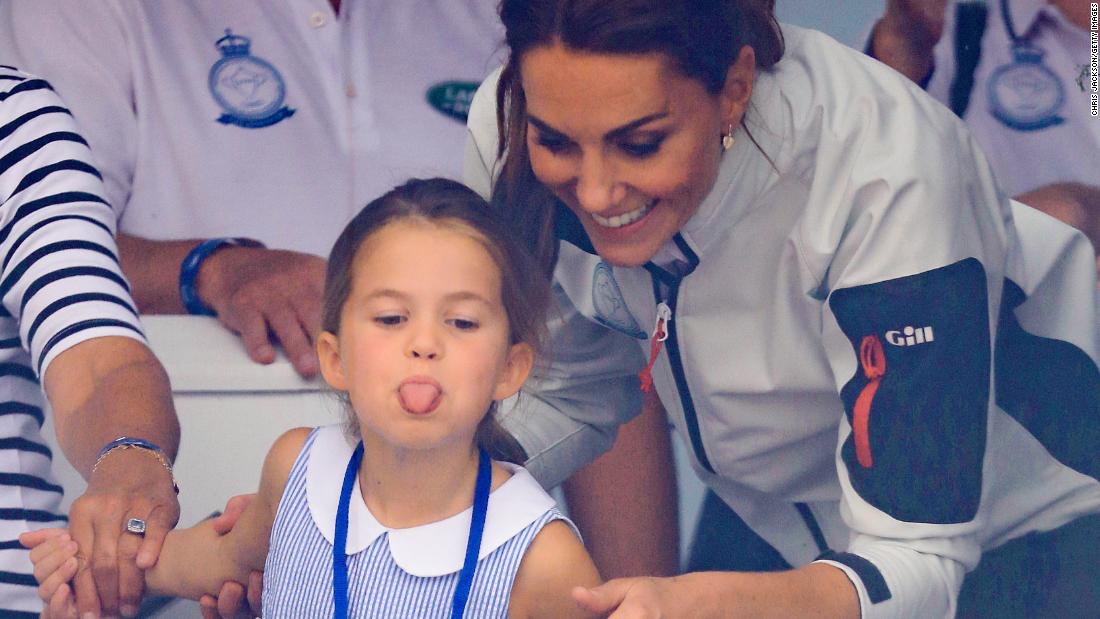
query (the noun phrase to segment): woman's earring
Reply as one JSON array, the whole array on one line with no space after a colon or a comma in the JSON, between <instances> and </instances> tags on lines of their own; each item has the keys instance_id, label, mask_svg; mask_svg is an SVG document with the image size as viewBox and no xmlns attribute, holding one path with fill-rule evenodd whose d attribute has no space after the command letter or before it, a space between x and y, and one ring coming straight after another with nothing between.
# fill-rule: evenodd
<instances>
[{"instance_id":1,"label":"woman's earring","mask_svg":"<svg viewBox=\"0 0 1100 619\"><path fill-rule=\"evenodd\" d=\"M722 137L722 147L724 151L730 150L733 146L735 142L734 133L734 125L730 123L728 130Z\"/></svg>"}]
</instances>

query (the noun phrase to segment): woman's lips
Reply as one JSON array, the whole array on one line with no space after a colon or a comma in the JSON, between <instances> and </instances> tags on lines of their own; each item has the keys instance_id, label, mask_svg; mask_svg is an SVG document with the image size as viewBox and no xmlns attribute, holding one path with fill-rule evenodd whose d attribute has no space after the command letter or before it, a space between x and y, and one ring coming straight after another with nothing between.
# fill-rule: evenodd
<instances>
[{"instance_id":1,"label":"woman's lips","mask_svg":"<svg viewBox=\"0 0 1100 619\"><path fill-rule=\"evenodd\" d=\"M617 215L609 217L605 217L595 213L591 214L592 219L603 228L612 229L617 229L631 224L645 217L657 202L657 199L653 199L637 209Z\"/></svg>"},{"instance_id":2,"label":"woman's lips","mask_svg":"<svg viewBox=\"0 0 1100 619\"><path fill-rule=\"evenodd\" d=\"M398 387L398 397L401 405L407 412L418 415L429 414L437 408L440 402L442 394L441 386L433 379L425 377L415 377L403 381Z\"/></svg>"}]
</instances>

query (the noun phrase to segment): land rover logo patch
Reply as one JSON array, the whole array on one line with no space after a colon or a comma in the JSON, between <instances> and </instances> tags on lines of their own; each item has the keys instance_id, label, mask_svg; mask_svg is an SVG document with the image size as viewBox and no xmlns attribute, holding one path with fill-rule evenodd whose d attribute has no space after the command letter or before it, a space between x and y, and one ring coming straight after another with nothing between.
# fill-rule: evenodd
<instances>
[{"instance_id":1,"label":"land rover logo patch","mask_svg":"<svg viewBox=\"0 0 1100 619\"><path fill-rule=\"evenodd\" d=\"M448 81L435 84L426 92L426 98L430 105L438 111L454 119L464 123L466 122L472 100L479 85L477 82L459 81Z\"/></svg>"}]
</instances>

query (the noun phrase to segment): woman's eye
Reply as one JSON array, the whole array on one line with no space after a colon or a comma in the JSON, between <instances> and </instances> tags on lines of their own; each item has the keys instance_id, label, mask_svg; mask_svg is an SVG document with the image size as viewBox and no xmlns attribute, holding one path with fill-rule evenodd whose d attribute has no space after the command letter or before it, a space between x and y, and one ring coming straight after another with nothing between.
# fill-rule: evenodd
<instances>
[{"instance_id":1,"label":"woman's eye","mask_svg":"<svg viewBox=\"0 0 1100 619\"><path fill-rule=\"evenodd\" d=\"M447 322L459 330L465 331L477 329L479 325L476 321L462 318L455 318L447 320Z\"/></svg>"},{"instance_id":2,"label":"woman's eye","mask_svg":"<svg viewBox=\"0 0 1100 619\"><path fill-rule=\"evenodd\" d=\"M656 153L662 145L663 139L640 142L624 142L619 144L619 148L628 155L637 158L646 158Z\"/></svg>"},{"instance_id":3,"label":"woman's eye","mask_svg":"<svg viewBox=\"0 0 1100 619\"><path fill-rule=\"evenodd\" d=\"M405 317L401 315L381 315L374 318L375 322L383 326L396 326L405 321Z\"/></svg>"},{"instance_id":4,"label":"woman's eye","mask_svg":"<svg viewBox=\"0 0 1100 619\"><path fill-rule=\"evenodd\" d=\"M543 134L540 133L537 138L536 143L541 147L552 153L557 154L565 151L571 146L571 142L567 139L563 137Z\"/></svg>"}]
</instances>

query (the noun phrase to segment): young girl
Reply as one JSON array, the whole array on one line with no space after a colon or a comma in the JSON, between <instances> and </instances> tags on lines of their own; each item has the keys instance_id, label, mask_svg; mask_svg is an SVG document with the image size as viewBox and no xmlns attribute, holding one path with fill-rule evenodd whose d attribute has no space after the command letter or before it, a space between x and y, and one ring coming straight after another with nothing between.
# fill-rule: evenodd
<instances>
[{"instance_id":1,"label":"young girl","mask_svg":"<svg viewBox=\"0 0 1100 619\"><path fill-rule=\"evenodd\" d=\"M346 397L351 413L348 425L292 430L280 437L267 456L258 495L229 534L219 537L208 523L170 533L157 565L145 574L148 590L194 599L217 591L225 580L245 581L250 571L264 568L263 615L267 617L566 617L583 615L569 595L573 586L599 584L599 575L573 530L549 497L522 467L490 460L486 450L499 454L508 449L491 415L495 402L517 393L531 369L549 295L546 279L502 231L483 199L456 182L437 179L411 181L371 203L349 224L336 243L329 260L318 350L324 380ZM76 547L61 530L29 535L25 542L41 544L32 554L43 597L71 597L65 584L78 569ZM74 612L72 603L50 605Z\"/></svg>"}]
</instances>

